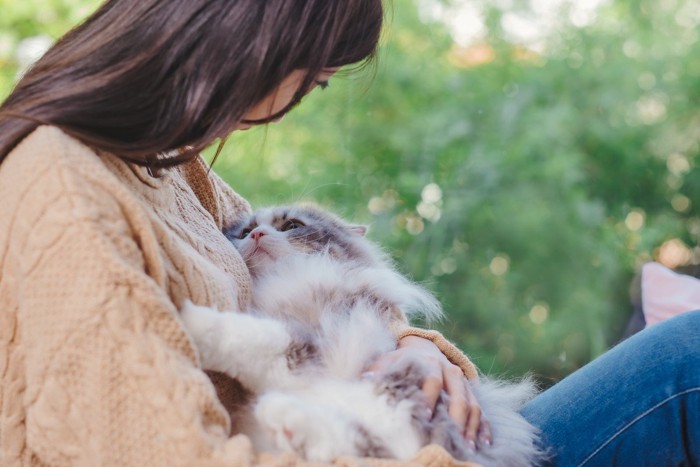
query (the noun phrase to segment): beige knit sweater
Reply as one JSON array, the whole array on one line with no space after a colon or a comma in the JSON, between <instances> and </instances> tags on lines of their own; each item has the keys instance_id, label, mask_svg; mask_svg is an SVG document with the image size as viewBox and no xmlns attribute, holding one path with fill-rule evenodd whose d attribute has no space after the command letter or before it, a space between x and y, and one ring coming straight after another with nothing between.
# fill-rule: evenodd
<instances>
[{"instance_id":1,"label":"beige knit sweater","mask_svg":"<svg viewBox=\"0 0 700 467\"><path fill-rule=\"evenodd\" d=\"M293 455L275 456L256 454L245 436L229 436L231 421L225 405L237 402L236 386L220 375L209 377L200 369L196 350L178 320L178 309L186 298L221 309L244 309L250 297L250 279L242 259L221 233L222 227L249 210L249 205L206 167L201 158L164 174L163 178L151 178L145 170L107 154L99 154L54 127L40 127L15 148L0 166L0 465L81 466L185 466L306 465ZM439 466L456 465L442 448L430 445L418 454L413 464ZM396 461L338 459L337 465L399 465ZM468 374L474 367L452 355Z\"/></svg>"}]
</instances>

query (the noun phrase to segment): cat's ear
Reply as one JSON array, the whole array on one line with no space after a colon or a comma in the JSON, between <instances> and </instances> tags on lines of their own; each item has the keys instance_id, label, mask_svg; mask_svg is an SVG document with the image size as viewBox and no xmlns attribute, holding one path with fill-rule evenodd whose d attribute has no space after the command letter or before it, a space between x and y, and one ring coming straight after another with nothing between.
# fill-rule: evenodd
<instances>
[{"instance_id":1,"label":"cat's ear","mask_svg":"<svg viewBox=\"0 0 700 467\"><path fill-rule=\"evenodd\" d=\"M365 225L350 225L349 228L350 231L360 236L364 236L367 234L369 227Z\"/></svg>"}]
</instances>

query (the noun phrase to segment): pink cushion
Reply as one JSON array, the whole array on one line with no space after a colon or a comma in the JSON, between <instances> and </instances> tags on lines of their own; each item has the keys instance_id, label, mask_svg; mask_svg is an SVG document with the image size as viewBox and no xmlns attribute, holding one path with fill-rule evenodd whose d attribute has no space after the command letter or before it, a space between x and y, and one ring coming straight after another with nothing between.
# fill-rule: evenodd
<instances>
[{"instance_id":1,"label":"pink cushion","mask_svg":"<svg viewBox=\"0 0 700 467\"><path fill-rule=\"evenodd\" d=\"M658 263L651 262L645 264L642 269L642 305L647 327L682 313L700 309L700 280L691 276L679 274Z\"/></svg>"}]
</instances>

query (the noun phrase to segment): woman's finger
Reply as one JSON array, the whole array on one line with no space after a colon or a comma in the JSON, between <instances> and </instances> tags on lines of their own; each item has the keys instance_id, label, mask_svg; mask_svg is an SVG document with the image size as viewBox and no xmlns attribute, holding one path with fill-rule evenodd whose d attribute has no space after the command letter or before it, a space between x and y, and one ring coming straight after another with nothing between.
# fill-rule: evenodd
<instances>
[{"instance_id":1,"label":"woman's finger","mask_svg":"<svg viewBox=\"0 0 700 467\"><path fill-rule=\"evenodd\" d=\"M492 435L489 421L484 414L474 393L471 384L468 380L464 379L464 383L468 396L468 409L469 413L465 431L465 438L472 449L479 448L490 447L492 443Z\"/></svg>"},{"instance_id":2,"label":"woman's finger","mask_svg":"<svg viewBox=\"0 0 700 467\"><path fill-rule=\"evenodd\" d=\"M470 399L468 403L468 418L466 423L465 438L470 448L473 450L477 450L477 437L482 421L482 414L481 407L477 404L475 399Z\"/></svg>"},{"instance_id":3,"label":"woman's finger","mask_svg":"<svg viewBox=\"0 0 700 467\"><path fill-rule=\"evenodd\" d=\"M449 396L448 413L457 425L461 432L464 433L468 418L469 412L469 396L466 385L464 383L464 376L462 370L448 362L443 368L444 387Z\"/></svg>"},{"instance_id":4,"label":"woman's finger","mask_svg":"<svg viewBox=\"0 0 700 467\"><path fill-rule=\"evenodd\" d=\"M490 423L486 417L482 414L481 424L479 429L478 436L478 445L481 447L490 447L493 442L493 437L491 432Z\"/></svg>"},{"instance_id":5,"label":"woman's finger","mask_svg":"<svg viewBox=\"0 0 700 467\"><path fill-rule=\"evenodd\" d=\"M423 384L421 388L425 398L428 416L429 420L431 418L444 384L443 377L440 365L427 365L424 369L428 372L425 376Z\"/></svg>"}]
</instances>

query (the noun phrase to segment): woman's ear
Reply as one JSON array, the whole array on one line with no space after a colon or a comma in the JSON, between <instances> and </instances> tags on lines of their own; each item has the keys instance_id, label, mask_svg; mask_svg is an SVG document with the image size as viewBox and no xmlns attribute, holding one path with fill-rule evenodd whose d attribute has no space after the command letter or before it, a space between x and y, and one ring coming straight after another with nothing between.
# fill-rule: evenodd
<instances>
[{"instance_id":1,"label":"woman's ear","mask_svg":"<svg viewBox=\"0 0 700 467\"><path fill-rule=\"evenodd\" d=\"M360 236L365 236L369 228L368 226L364 225L350 225L349 227L350 231Z\"/></svg>"}]
</instances>

